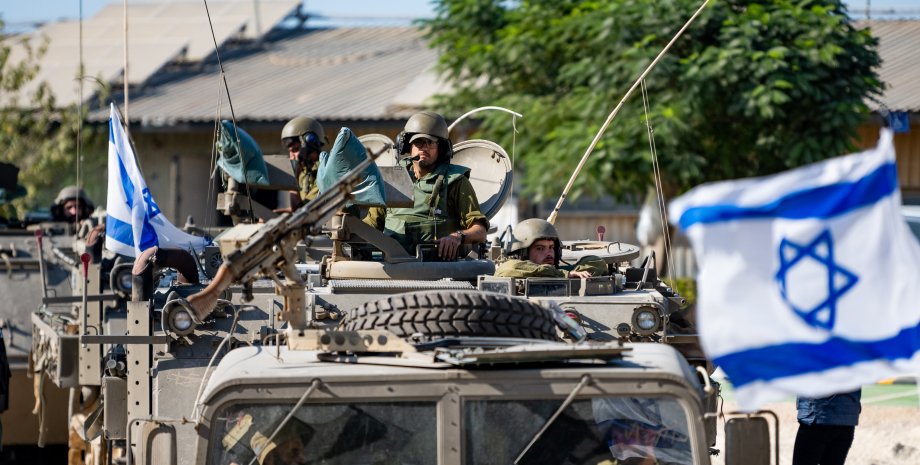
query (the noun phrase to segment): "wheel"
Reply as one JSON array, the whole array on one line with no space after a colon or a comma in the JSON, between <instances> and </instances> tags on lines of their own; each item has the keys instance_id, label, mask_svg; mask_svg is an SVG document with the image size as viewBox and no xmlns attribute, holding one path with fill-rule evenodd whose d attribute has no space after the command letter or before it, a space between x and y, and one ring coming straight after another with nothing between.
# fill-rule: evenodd
<instances>
[{"instance_id":1,"label":"wheel","mask_svg":"<svg viewBox=\"0 0 920 465\"><path fill-rule=\"evenodd\" d=\"M366 303L350 310L344 324L345 330L373 330L386 329L401 337L407 337L418 334L426 341L440 338L458 336L489 337L506 337L551 340L558 340L553 317L549 310L530 301L502 294L473 291L418 291L393 295L386 298Z\"/></svg>"}]
</instances>

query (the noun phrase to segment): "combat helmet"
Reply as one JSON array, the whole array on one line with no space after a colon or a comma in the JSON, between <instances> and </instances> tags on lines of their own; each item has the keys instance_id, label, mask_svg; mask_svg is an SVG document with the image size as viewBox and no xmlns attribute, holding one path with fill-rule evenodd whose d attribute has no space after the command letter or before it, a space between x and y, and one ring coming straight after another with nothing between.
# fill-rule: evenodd
<instances>
[{"instance_id":1,"label":"combat helmet","mask_svg":"<svg viewBox=\"0 0 920 465\"><path fill-rule=\"evenodd\" d=\"M299 138L302 146L312 151L319 151L320 147L324 146L327 142L323 126L315 119L311 117L301 116L292 119L286 123L282 130L281 135L282 142L288 138Z\"/></svg>"},{"instance_id":2,"label":"combat helmet","mask_svg":"<svg viewBox=\"0 0 920 465\"><path fill-rule=\"evenodd\" d=\"M452 144L449 138L448 126L444 117L437 113L430 111L422 111L411 116L404 127L404 130L397 136L397 149L400 154L409 153L411 143L420 138L436 139L439 150L439 163L441 160L448 161L452 153Z\"/></svg>"},{"instance_id":3,"label":"combat helmet","mask_svg":"<svg viewBox=\"0 0 920 465\"><path fill-rule=\"evenodd\" d=\"M555 259L554 265L558 266L561 255L561 244L557 230L552 224L545 220L537 218L523 220L513 228L511 243L511 255L525 259L527 258L526 251L536 241L542 239L549 239L554 241Z\"/></svg>"},{"instance_id":4,"label":"combat helmet","mask_svg":"<svg viewBox=\"0 0 920 465\"><path fill-rule=\"evenodd\" d=\"M89 198L84 191L76 186L71 185L65 187L60 190L51 208L53 218L59 220L65 217L63 208L65 203L70 200L79 200L80 212L80 218L84 219L89 217L95 208L94 204Z\"/></svg>"}]
</instances>

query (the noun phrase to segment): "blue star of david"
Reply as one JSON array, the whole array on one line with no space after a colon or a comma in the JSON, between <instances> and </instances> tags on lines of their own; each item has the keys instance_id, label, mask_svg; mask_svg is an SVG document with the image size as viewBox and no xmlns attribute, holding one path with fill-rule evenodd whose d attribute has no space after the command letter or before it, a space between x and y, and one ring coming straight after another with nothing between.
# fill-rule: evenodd
<instances>
[{"instance_id":1,"label":"blue star of david","mask_svg":"<svg viewBox=\"0 0 920 465\"><path fill-rule=\"evenodd\" d=\"M785 237L781 240L778 250L780 261L780 266L774 277L778 282L783 298L796 314L811 326L829 330L833 328L836 317L837 301L858 282L858 277L853 273L839 266L834 260L834 252L833 241L829 230L825 230L813 240L805 245L795 243ZM803 308L791 299L787 291L787 277L790 270L801 263L803 259L810 259L825 267L827 272L826 297L816 305L809 308ZM819 288L816 292L825 291Z\"/></svg>"}]
</instances>

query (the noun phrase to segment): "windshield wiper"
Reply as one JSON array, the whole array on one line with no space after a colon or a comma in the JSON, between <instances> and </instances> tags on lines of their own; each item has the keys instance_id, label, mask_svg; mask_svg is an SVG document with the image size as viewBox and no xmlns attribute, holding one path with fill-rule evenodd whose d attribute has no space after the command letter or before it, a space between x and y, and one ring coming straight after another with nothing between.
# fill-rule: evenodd
<instances>
[{"instance_id":1,"label":"windshield wiper","mask_svg":"<svg viewBox=\"0 0 920 465\"><path fill-rule=\"evenodd\" d=\"M265 443L266 446L273 443L272 442L275 438L311 394L323 383L321 379L317 378L312 380L311 384L288 414L276 428ZM261 450L255 450L253 458L248 465L253 465L259 457Z\"/></svg>"},{"instance_id":2,"label":"windshield wiper","mask_svg":"<svg viewBox=\"0 0 920 465\"><path fill-rule=\"evenodd\" d=\"M588 374L584 374L581 378L581 380L573 389L561 405L534 435L524 449L519 454L513 463L517 465L532 447L548 429L558 417L574 400L577 395L582 389L586 385L592 380L591 376Z\"/></svg>"}]
</instances>

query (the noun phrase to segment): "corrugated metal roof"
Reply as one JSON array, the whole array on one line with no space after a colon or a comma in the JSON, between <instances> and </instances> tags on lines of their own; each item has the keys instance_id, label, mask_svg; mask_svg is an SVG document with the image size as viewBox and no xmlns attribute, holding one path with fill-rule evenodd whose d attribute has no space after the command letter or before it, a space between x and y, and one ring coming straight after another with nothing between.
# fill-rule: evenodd
<instances>
[{"instance_id":1,"label":"corrugated metal roof","mask_svg":"<svg viewBox=\"0 0 920 465\"><path fill-rule=\"evenodd\" d=\"M153 3L133 3L128 6L128 81L132 84L144 83L166 64L179 58L190 61L202 60L213 53L213 40L203 4L196 0L172 0ZM26 87L26 93L31 92L43 81L47 82L59 105L63 106L80 101L76 76L79 69L79 22L73 21L47 24L29 35L33 46L41 43L43 36L49 39L48 49L40 63L40 70L35 80ZM96 15L83 22L83 58L87 76L98 77L108 83L120 81L124 63L124 6L120 2L108 5ZM263 0L257 3L259 10L257 16L252 0L212 0L208 5L217 42L221 44L231 38L256 39L298 8L301 0ZM25 57L25 49L14 46L11 60L18 61ZM89 98L91 91L86 90L83 98ZM86 89L95 87L87 84Z\"/></svg>"},{"instance_id":2,"label":"corrugated metal roof","mask_svg":"<svg viewBox=\"0 0 920 465\"><path fill-rule=\"evenodd\" d=\"M260 47L248 45L246 50L220 51L236 116L239 120L278 121L304 114L327 120L386 119L405 117L442 87L430 71L437 60L436 51L429 49L417 28L348 28L274 31ZM163 76L159 82L131 94L129 118L150 125L171 125L176 123L213 121L218 111L218 96L223 92L220 102L222 117L229 118L230 110L216 63L209 63L206 70L186 71ZM94 118L105 119L109 113L94 114Z\"/></svg>"},{"instance_id":3,"label":"corrugated metal roof","mask_svg":"<svg viewBox=\"0 0 920 465\"><path fill-rule=\"evenodd\" d=\"M889 86L879 100L892 111L920 111L920 20L871 20L856 22L856 26L860 28L869 27L873 35L879 39L879 53L883 63L879 72L881 80ZM878 110L880 105L875 102L869 103L871 109Z\"/></svg>"}]
</instances>

